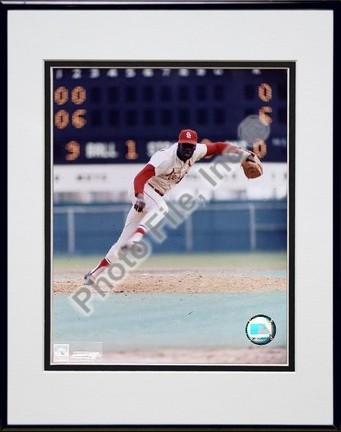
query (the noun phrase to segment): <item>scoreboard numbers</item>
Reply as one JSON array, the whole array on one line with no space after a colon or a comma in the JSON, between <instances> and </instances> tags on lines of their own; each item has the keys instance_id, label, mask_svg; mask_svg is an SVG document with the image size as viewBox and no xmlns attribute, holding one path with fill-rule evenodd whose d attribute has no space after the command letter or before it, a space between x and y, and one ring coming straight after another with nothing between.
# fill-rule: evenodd
<instances>
[{"instance_id":1,"label":"scoreboard numbers","mask_svg":"<svg viewBox=\"0 0 341 432\"><path fill-rule=\"evenodd\" d=\"M285 162L287 157L288 68L259 68L205 67L201 66L195 67L85 67L51 67L52 105L51 119L53 123L52 140L54 164L146 163L155 150L168 147L176 141L179 131L183 128L197 129L201 142L228 141L238 141L237 132L238 126L247 116L256 115L263 124L272 128L268 140L258 139L248 147L266 161Z\"/></svg>"}]
</instances>

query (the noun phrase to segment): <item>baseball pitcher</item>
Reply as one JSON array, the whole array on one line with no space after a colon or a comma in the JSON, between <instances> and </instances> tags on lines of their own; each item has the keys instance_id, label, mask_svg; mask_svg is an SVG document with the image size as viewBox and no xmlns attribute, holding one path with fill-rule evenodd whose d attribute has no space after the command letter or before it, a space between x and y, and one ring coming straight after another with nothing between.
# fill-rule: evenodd
<instances>
[{"instance_id":1,"label":"baseball pitcher","mask_svg":"<svg viewBox=\"0 0 341 432\"><path fill-rule=\"evenodd\" d=\"M167 205L164 199L165 195L180 182L189 171L194 163L207 156L218 155L228 153L234 153L240 155L241 165L247 178L256 178L263 174L263 168L259 159L254 153L242 149L234 144L225 142L218 142L207 144L198 143L198 135L194 130L184 129L180 133L177 141L170 148L158 151L153 155L148 163L135 177L131 191L132 206L127 216L124 227L120 236L97 266L88 272L85 276L85 285L92 285L101 272L119 259L119 253L125 253L141 241L144 235L148 232L147 223L151 214L155 215L156 211L162 209L162 212L158 211L158 218L154 218L153 222L156 226L167 212Z\"/></svg>"}]
</instances>

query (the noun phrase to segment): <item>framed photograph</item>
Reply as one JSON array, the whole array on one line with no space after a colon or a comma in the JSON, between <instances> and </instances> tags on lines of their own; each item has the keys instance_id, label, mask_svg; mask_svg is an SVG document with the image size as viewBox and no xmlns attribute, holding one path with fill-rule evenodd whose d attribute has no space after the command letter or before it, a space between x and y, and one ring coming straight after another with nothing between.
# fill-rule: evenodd
<instances>
[{"instance_id":1,"label":"framed photograph","mask_svg":"<svg viewBox=\"0 0 341 432\"><path fill-rule=\"evenodd\" d=\"M277 63L172 62L124 63L64 62L46 62L46 180L46 202L51 204L53 211L47 211L46 256L52 251L52 259L46 259L46 368L73 365L88 369L153 369L165 366L169 369L210 369L265 370L266 366L294 370L294 265L294 227L287 214L294 211L295 64ZM255 155L261 169L256 178L248 178L244 160ZM182 140L193 131L195 144L188 143L193 152L187 156L181 156ZM135 209L138 186L147 205L140 211ZM91 254L97 258L85 280L79 270L94 259ZM139 243L125 250L125 243L138 236ZM148 178L139 180L147 166L154 170Z\"/></svg>"},{"instance_id":2,"label":"framed photograph","mask_svg":"<svg viewBox=\"0 0 341 432\"><path fill-rule=\"evenodd\" d=\"M8 288L4 298L8 306L5 338L8 356L3 375L7 383L3 417L6 428L43 426L61 429L72 426L96 430L127 428L229 430L297 428L340 428L336 405L339 374L335 352L339 280L339 151L335 144L340 135L336 119L337 31L341 6L335 2L278 4L180 3L122 4L20 5L5 1L0 10L7 43L1 50L7 62L7 115L9 219L8 224ZM256 400L273 408L264 411ZM37 400L31 400L34 387Z\"/></svg>"}]
</instances>

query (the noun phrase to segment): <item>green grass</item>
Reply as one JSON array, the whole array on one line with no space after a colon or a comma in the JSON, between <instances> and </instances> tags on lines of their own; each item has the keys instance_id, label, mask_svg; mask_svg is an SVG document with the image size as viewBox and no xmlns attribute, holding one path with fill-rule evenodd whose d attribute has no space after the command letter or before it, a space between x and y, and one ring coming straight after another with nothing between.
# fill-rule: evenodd
<instances>
[{"instance_id":1,"label":"green grass","mask_svg":"<svg viewBox=\"0 0 341 432\"><path fill-rule=\"evenodd\" d=\"M208 253L186 254L165 254L153 255L138 267L141 269L145 268L180 269L189 268L193 269L208 268L227 268L264 269L286 269L286 264L287 256L285 252L264 253L254 252L256 253ZM83 271L96 265L102 257L98 256L61 256L59 255L54 257L54 271L64 270L79 270Z\"/></svg>"}]
</instances>

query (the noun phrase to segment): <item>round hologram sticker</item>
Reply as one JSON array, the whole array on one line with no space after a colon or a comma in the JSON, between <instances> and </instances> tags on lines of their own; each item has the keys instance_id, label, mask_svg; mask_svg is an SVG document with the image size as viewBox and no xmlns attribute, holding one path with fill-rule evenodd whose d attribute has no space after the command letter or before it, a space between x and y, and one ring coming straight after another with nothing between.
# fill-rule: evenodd
<instances>
[{"instance_id":1,"label":"round hologram sticker","mask_svg":"<svg viewBox=\"0 0 341 432\"><path fill-rule=\"evenodd\" d=\"M267 344L273 340L275 336L276 332L276 326L273 320L269 317L262 314L260 314L253 317L247 322L245 330L247 336L252 343L259 345L263 345Z\"/></svg>"}]
</instances>

